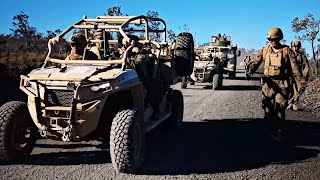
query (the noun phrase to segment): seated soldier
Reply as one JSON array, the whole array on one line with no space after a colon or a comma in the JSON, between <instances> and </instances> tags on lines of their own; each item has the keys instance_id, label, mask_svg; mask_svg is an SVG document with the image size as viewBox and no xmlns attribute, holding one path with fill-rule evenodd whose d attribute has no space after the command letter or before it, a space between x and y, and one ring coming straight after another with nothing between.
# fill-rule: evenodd
<instances>
[{"instance_id":1,"label":"seated soldier","mask_svg":"<svg viewBox=\"0 0 320 180\"><path fill-rule=\"evenodd\" d=\"M90 60L98 59L97 55L90 51L88 51L85 53L85 49L87 45L87 41L84 35L80 33L76 33L72 35L69 41L69 43L71 47L71 51L69 55L67 56L65 60L82 60L83 58L83 54L85 54L85 57L84 59L92 59Z\"/></svg>"},{"instance_id":2,"label":"seated soldier","mask_svg":"<svg viewBox=\"0 0 320 180\"><path fill-rule=\"evenodd\" d=\"M130 39L130 41L134 40L135 43L133 48L131 52L129 52L128 56L134 56L141 50L142 46L139 42L139 37L135 35L127 35ZM123 36L120 36L118 39L118 45L120 53L121 54L123 54L126 49L131 42L127 43L129 44L123 44L126 42L123 42Z\"/></svg>"},{"instance_id":3,"label":"seated soldier","mask_svg":"<svg viewBox=\"0 0 320 180\"><path fill-rule=\"evenodd\" d=\"M150 72L147 72L148 61L149 57L142 51L142 45L143 44L139 43L139 37L135 35L128 35L128 36L130 39L130 41L134 40L135 43L134 46L131 51L128 52L127 57L127 68L130 68L135 69L140 79L144 82L146 78L148 73L150 74ZM123 54L126 50L127 49L129 44L124 44L122 35L118 38L118 42L119 52L121 54L120 58L123 57Z\"/></svg>"}]
</instances>

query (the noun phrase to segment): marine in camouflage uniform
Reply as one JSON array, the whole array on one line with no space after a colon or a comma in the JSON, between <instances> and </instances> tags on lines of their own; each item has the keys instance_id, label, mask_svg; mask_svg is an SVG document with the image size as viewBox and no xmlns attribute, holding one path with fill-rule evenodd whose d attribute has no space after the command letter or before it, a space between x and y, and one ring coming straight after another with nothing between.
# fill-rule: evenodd
<instances>
[{"instance_id":1,"label":"marine in camouflage uniform","mask_svg":"<svg viewBox=\"0 0 320 180\"><path fill-rule=\"evenodd\" d=\"M156 57L150 54L152 51L145 49L141 43L139 43L139 37L135 35L127 35L130 39L136 41L131 51L128 52L128 59L127 67L130 68L135 69L137 73L139 78L146 89L145 88L146 94L146 104L150 103L156 113L153 118L157 118L156 116L165 111L164 103L166 99L166 94L168 88L169 90L170 84L162 82L164 79L168 78L169 70L164 72L164 68L162 63L159 63L159 68L163 71L154 72L154 66ZM118 44L120 44L121 54L126 50L127 46L123 41L123 37L121 35L118 39ZM154 73L159 73L156 78ZM162 106L158 104L164 104Z\"/></svg>"},{"instance_id":2,"label":"marine in camouflage uniform","mask_svg":"<svg viewBox=\"0 0 320 180\"><path fill-rule=\"evenodd\" d=\"M86 38L83 34L79 33L76 33L72 35L69 40L69 43L71 47L71 53L67 56L65 60L75 60L90 59L95 60L93 59L98 59L98 58L95 54L90 51L85 52L85 47L87 46L87 42ZM83 58L83 54L85 54L85 58Z\"/></svg>"},{"instance_id":3,"label":"marine in camouflage uniform","mask_svg":"<svg viewBox=\"0 0 320 180\"><path fill-rule=\"evenodd\" d=\"M268 33L267 37L269 42L266 46L261 49L256 56L256 58L250 61L249 73L251 74L255 72L263 61L264 63L264 74L262 78L262 107L265 113L264 118L268 126L271 131L271 136L274 141L281 141L283 134L283 123L285 119L285 112L287 105L288 96L289 90L291 83L291 77L293 77L297 83L299 90L305 87L305 82L299 70L294 53L289 47L280 43L280 40L283 39L283 34L281 28L271 28Z\"/></svg>"},{"instance_id":4,"label":"marine in camouflage uniform","mask_svg":"<svg viewBox=\"0 0 320 180\"><path fill-rule=\"evenodd\" d=\"M295 54L298 67L299 71L302 75L305 81L309 80L308 79L309 67L309 63L305 54L301 49L301 43L299 40L295 40L291 42L291 48L294 52ZM299 106L298 106L300 94L303 93L298 91L298 87L297 83L293 80L293 96L289 101L289 103L287 109L299 110Z\"/></svg>"}]
</instances>

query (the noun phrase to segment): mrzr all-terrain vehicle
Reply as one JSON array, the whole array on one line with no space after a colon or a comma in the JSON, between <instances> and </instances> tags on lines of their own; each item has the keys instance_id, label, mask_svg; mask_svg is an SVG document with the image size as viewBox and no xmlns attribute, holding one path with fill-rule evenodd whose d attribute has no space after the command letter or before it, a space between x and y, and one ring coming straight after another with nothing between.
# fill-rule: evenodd
<instances>
[{"instance_id":1,"label":"mrzr all-terrain vehicle","mask_svg":"<svg viewBox=\"0 0 320 180\"><path fill-rule=\"evenodd\" d=\"M216 90L217 89L222 87L223 79L223 74L228 74L229 78L235 78L236 74L237 56L240 56L240 52L237 48L237 46L233 46L231 42L231 37L225 35L221 36L220 34L217 36L212 36L210 45L205 47L201 50L197 49L196 51L200 52L195 59L193 72L191 76L182 77L181 88L187 88L188 81L192 86L197 82L201 83L208 82L212 83L212 89Z\"/></svg>"},{"instance_id":2,"label":"mrzr all-terrain vehicle","mask_svg":"<svg viewBox=\"0 0 320 180\"><path fill-rule=\"evenodd\" d=\"M66 141L81 141L89 137L103 141L108 145L113 166L119 172L132 172L137 170L143 163L146 145L145 140L146 134L161 123L167 126L178 126L182 124L184 105L183 96L180 91L171 89L170 86L180 81L181 77L191 75L193 67L194 45L192 34L186 33L179 34L173 43L167 43L166 38L166 25L164 19L141 16L99 16L95 18L84 18L68 28L56 37L49 40L48 45L49 51L42 68L35 69L26 76L21 76L20 89L28 95L28 103L15 101L9 102L3 105L0 110L0 160L6 162L21 160L30 154L35 144L37 131L44 138ZM84 53L94 53L97 59L87 60L85 54L82 60L64 60L52 58L53 45L74 29L80 30L86 35L87 45ZM163 25L158 29L150 29L152 21ZM97 32L102 36L98 38L93 38Z\"/></svg>"}]
</instances>

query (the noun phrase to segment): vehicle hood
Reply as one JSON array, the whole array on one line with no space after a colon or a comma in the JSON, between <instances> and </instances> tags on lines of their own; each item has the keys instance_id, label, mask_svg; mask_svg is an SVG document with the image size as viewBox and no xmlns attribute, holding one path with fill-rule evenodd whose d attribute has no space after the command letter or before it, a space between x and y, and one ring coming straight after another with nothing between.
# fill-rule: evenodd
<instances>
[{"instance_id":1,"label":"vehicle hood","mask_svg":"<svg viewBox=\"0 0 320 180\"><path fill-rule=\"evenodd\" d=\"M79 65L65 65L67 66L57 67L40 68L32 70L28 75L28 78L46 80L44 79L53 80L57 80L78 81L82 81L86 80L91 81L99 81L103 80L112 79L116 77L121 71L121 69L113 69L109 66L91 66L85 65L87 66Z\"/></svg>"},{"instance_id":2,"label":"vehicle hood","mask_svg":"<svg viewBox=\"0 0 320 180\"><path fill-rule=\"evenodd\" d=\"M205 68L209 66L213 66L213 62L211 61L195 61L194 64L194 68L201 69Z\"/></svg>"},{"instance_id":3,"label":"vehicle hood","mask_svg":"<svg viewBox=\"0 0 320 180\"><path fill-rule=\"evenodd\" d=\"M212 56L215 57L221 58L226 57L229 59L233 58L235 55L233 54L228 53L228 54L223 53L219 52L217 53L212 53Z\"/></svg>"}]
</instances>

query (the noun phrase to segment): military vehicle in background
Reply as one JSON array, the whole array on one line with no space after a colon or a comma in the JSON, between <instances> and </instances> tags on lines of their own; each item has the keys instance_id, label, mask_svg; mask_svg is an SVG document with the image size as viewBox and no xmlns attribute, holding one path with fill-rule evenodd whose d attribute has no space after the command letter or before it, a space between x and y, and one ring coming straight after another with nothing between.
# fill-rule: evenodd
<instances>
[{"instance_id":1,"label":"military vehicle in background","mask_svg":"<svg viewBox=\"0 0 320 180\"><path fill-rule=\"evenodd\" d=\"M211 41L209 45L204 47L201 49L197 48L195 49L196 55L193 72L190 77L182 77L181 88L187 88L187 84L189 83L192 85L197 82L201 83L208 82L212 83L212 89L216 90L222 87L224 75L222 74L227 74L230 79L235 78L236 75L237 57L241 55L241 51L237 50L237 46L232 45L231 37L229 36L219 34L219 35L215 36L211 36Z\"/></svg>"},{"instance_id":2,"label":"military vehicle in background","mask_svg":"<svg viewBox=\"0 0 320 180\"><path fill-rule=\"evenodd\" d=\"M181 76L189 76L193 69L194 44L193 37L190 33L180 33L174 43L166 42L166 22L162 19L143 16L99 16L95 18L84 18L69 27L56 37L49 40L48 45L49 51L42 68L35 69L25 76L21 75L20 89L28 95L28 102L12 101L5 104L0 108L0 162L7 162L24 160L31 152L37 139L37 133L44 138L65 141L99 140L108 146L112 163L117 172L133 172L140 168L144 160L146 147L146 134L161 123L173 127L182 125L184 107L183 94L178 90L173 90L170 86L180 82ZM65 60L52 57L52 49L66 34L76 31L82 31L88 40L84 53L92 53L96 54L96 59L85 59L85 54L82 60ZM152 38L151 33L156 33L162 35L161 41ZM150 23L159 23L161 28L151 29ZM101 36L94 37L99 31Z\"/></svg>"}]
</instances>

